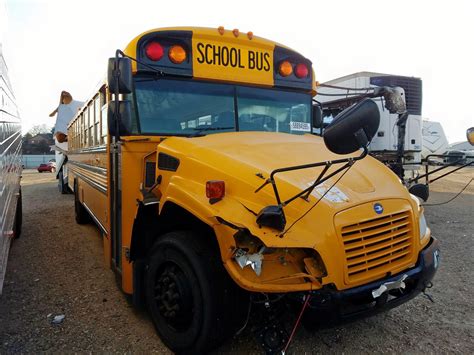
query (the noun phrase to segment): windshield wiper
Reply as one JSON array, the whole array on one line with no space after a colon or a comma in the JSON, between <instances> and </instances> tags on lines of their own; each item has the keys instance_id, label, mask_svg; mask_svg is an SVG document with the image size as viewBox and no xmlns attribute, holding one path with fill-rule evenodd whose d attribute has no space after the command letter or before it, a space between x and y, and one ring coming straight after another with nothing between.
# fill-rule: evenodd
<instances>
[{"instance_id":1,"label":"windshield wiper","mask_svg":"<svg viewBox=\"0 0 474 355\"><path fill-rule=\"evenodd\" d=\"M197 137L195 136L205 135L201 132L207 131L224 130L232 129L235 129L235 127L218 127L208 126L210 127L193 128L194 132L195 130L196 132L189 135L191 137Z\"/></svg>"}]
</instances>

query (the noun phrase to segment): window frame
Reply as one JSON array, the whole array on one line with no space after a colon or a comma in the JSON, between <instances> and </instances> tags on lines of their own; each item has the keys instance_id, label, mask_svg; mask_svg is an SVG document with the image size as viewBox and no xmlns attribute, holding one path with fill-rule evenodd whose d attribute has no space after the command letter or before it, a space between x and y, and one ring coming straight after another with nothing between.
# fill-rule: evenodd
<instances>
[{"instance_id":1,"label":"window frame","mask_svg":"<svg viewBox=\"0 0 474 355\"><path fill-rule=\"evenodd\" d=\"M142 131L140 121L137 102L136 88L134 88L131 98L132 104L132 114L138 129L136 135L159 136L166 136L189 137L196 136L196 133L200 135L204 135L212 133L239 132L250 132L248 131L241 131L239 128L238 103L237 90L239 87L253 89L261 89L286 93L293 93L305 95L306 93L309 104L309 123L312 128L312 116L313 112L312 107L312 100L313 98L310 92L294 89L286 88L264 87L260 87L253 85L245 85L233 83L220 83L182 78L173 77L171 78L161 78L155 80L163 80L179 82L191 82L215 85L222 85L232 87L234 88L234 94L233 98L234 102L234 111L235 119L234 130L219 130L215 132L207 131L202 132L173 133L164 132L158 133L146 132ZM152 80L152 76L148 75L139 74L134 76L134 80L139 79L148 79ZM311 134L311 130L303 133ZM188 121L183 121L187 125Z\"/></svg>"}]
</instances>

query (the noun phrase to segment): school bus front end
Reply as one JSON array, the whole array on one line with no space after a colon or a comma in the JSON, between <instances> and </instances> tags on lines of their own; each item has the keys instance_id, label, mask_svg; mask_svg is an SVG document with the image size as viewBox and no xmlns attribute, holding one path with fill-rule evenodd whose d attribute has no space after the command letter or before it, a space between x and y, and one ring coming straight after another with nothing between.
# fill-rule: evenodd
<instances>
[{"instance_id":1,"label":"school bus front end","mask_svg":"<svg viewBox=\"0 0 474 355\"><path fill-rule=\"evenodd\" d=\"M285 46L235 30L192 28L170 28L150 31L137 37L109 63L107 98L108 113L107 184L106 238L114 269L121 275L122 289L137 301L144 300L160 337L173 351L197 353L210 350L248 323L248 315L262 304L263 312L278 312L282 305L304 305L304 324L327 324L376 313L407 301L429 286L439 263L439 248L424 220L422 207L388 168L367 154L367 146L378 125L378 118L369 99L345 112L329 127L324 137L311 134L314 116L312 100L316 87L311 61ZM271 349L263 342L269 352L285 346L282 340ZM262 332L276 330L277 324L271 322ZM275 320L274 313L266 319Z\"/></svg>"}]
</instances>

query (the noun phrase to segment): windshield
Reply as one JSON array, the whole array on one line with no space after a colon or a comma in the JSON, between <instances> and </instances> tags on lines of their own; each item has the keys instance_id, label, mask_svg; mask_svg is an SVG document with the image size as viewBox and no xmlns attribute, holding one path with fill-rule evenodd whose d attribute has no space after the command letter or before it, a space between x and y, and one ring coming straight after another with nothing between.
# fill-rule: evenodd
<instances>
[{"instance_id":1,"label":"windshield","mask_svg":"<svg viewBox=\"0 0 474 355\"><path fill-rule=\"evenodd\" d=\"M188 135L206 134L230 131L259 131L282 132L297 134L302 134L311 131L311 95L307 93L301 93L270 89L264 89L222 84L180 80L142 78L138 77L135 81L135 93L134 102L138 119L138 127L141 134Z\"/></svg>"}]
</instances>

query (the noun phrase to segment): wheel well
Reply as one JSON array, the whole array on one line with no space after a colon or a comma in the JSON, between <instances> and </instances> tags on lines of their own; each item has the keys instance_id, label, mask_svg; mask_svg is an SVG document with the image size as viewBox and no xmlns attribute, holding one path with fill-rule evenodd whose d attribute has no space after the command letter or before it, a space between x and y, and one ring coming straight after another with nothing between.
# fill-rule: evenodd
<instances>
[{"instance_id":1,"label":"wheel well","mask_svg":"<svg viewBox=\"0 0 474 355\"><path fill-rule=\"evenodd\" d=\"M219 249L217 239L213 229L208 225L200 220L191 213L180 206L168 201L163 207L160 215L158 216L157 205L145 206L140 203L133 227L130 251L130 261L133 261L133 304L139 308L144 308L145 303L144 294L144 276L146 271L148 254L152 249L155 242L161 235L174 230L192 230L200 238L199 242L205 243L209 249L219 253Z\"/></svg>"},{"instance_id":2,"label":"wheel well","mask_svg":"<svg viewBox=\"0 0 474 355\"><path fill-rule=\"evenodd\" d=\"M137 216L134 222L130 252L130 261L146 258L154 243L159 236L174 230L190 230L196 232L200 239L210 247L215 248L215 252L219 252L218 242L214 231L211 227L182 207L172 202L166 202L162 209L161 214L158 215L156 205L149 206L139 205Z\"/></svg>"}]
</instances>

